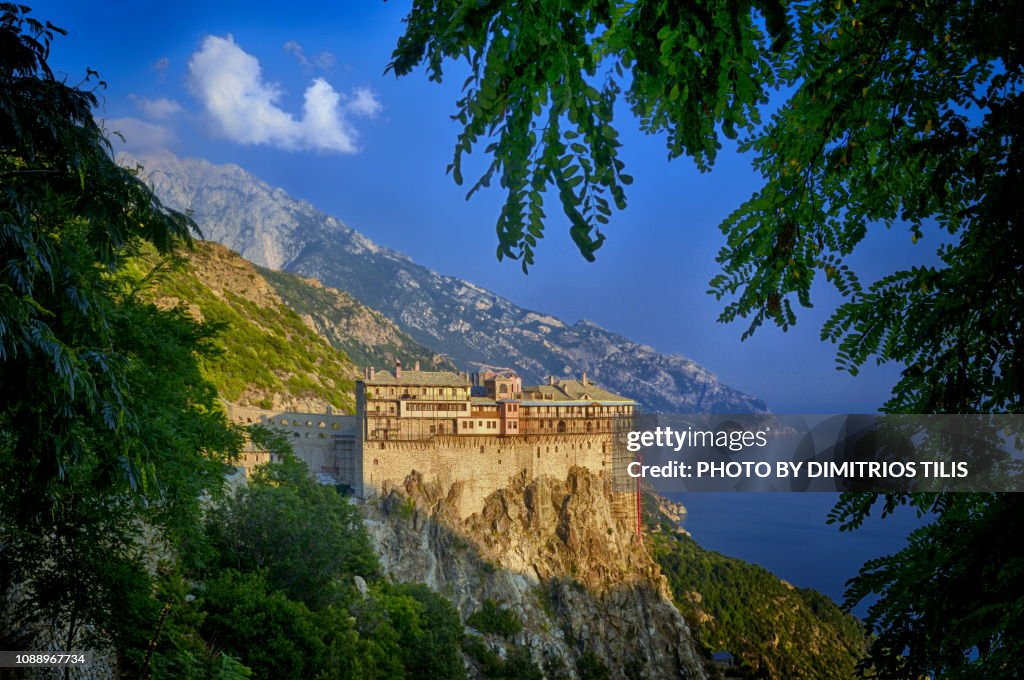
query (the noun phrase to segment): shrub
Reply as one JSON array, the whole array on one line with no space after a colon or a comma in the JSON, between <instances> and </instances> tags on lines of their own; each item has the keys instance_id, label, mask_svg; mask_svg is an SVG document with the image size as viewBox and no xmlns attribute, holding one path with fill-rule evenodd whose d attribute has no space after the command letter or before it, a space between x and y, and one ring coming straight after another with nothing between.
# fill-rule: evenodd
<instances>
[{"instance_id":1,"label":"shrub","mask_svg":"<svg viewBox=\"0 0 1024 680\"><path fill-rule=\"evenodd\" d=\"M495 600L487 599L482 603L481 609L475 612L467 618L467 624L483 633L499 635L505 637L510 637L519 633L523 628L521 620L515 612L510 609L502 608Z\"/></svg>"}]
</instances>

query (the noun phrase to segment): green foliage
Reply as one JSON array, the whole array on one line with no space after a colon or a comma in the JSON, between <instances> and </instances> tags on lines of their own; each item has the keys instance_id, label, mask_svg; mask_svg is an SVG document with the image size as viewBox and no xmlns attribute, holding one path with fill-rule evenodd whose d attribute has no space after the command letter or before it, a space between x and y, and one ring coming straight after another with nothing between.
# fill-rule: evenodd
<instances>
[{"instance_id":1,"label":"green foliage","mask_svg":"<svg viewBox=\"0 0 1024 680\"><path fill-rule=\"evenodd\" d=\"M574 242L589 261L605 239L599 227L609 222L613 207L626 208L625 186L632 182L619 155L618 132L613 124L616 101L622 93L646 131L667 132L670 156L689 154L705 168L719 149L717 128L730 137L760 121L757 106L766 100L766 88L775 82L771 60L766 57L769 39L755 19L754 10L766 12L772 37L781 37L786 28L780 2L709 3L710 7L691 7L666 2L620 3L592 0L567 5L551 0L536 2L527 13L512 1L483 3L440 0L415 4L388 68L401 77L425 62L431 80L441 81L445 59L468 58L470 71L454 118L462 125L449 171L457 183L463 184L462 161L484 138L493 161L469 191L470 196L496 179L508 194L497 224L499 257L521 258L524 271L534 263L535 246L544 233L544 192L556 189Z\"/></svg>"},{"instance_id":2,"label":"green foliage","mask_svg":"<svg viewBox=\"0 0 1024 680\"><path fill-rule=\"evenodd\" d=\"M665 532L651 534L651 544L655 557L668 580L676 604L698 634L707 651L727 650L738 656L748 668L762 677L795 679L804 678L846 680L854 676L856 664L866 655L867 639L862 626L827 598L811 590L793 589L762 568L701 548L688 536Z\"/></svg>"},{"instance_id":3,"label":"green foliage","mask_svg":"<svg viewBox=\"0 0 1024 680\"><path fill-rule=\"evenodd\" d=\"M578 2L571 8L543 1L530 13L518 3L438 0L414 3L390 66L400 76L425 63L432 80L441 80L445 60L467 58L471 69L456 118L462 127L450 171L460 184L462 158L484 137L492 162L469 194L498 177L507 199L498 220L499 256L521 257L526 269L543 230L542 191L555 185L582 255L591 260L611 209L598 199L610 191L617 208L625 207L623 164L618 155L611 105L622 88L644 130L665 133L670 157L688 154L704 169L713 161L719 134L742 136L740 150L751 154L765 185L721 224L727 242L718 257L723 272L711 281L711 293L727 303L719 320L749 319L745 338L768 320L787 330L796 320L795 305L811 306L811 289L820 274L846 299L822 329L822 338L838 345L838 367L855 374L866 361L896 362L905 367L885 409L892 412L933 413L1024 412L1024 288L1020 284L1024 256L1021 135L1024 130L1024 61L1019 57L1024 18L1019 2L908 2L904 0L777 2ZM925 617L918 611L912 581L924 578L940 593L958 583L942 552L911 547L884 563L869 565L848 594L854 600L883 589L874 623L882 641L872 647L875 666L914 679L919 668L973 678L1022 676L1021 627L974 626L979 611L990 621L1013 622L1020 616L1019 599L1005 598L999 573L1017 571L1016 563L994 563L986 604L944 612L961 618L940 627L942 600L929 600ZM872 227L905 228L914 244L930 236L940 265L910 267L865 285L845 262ZM932 539L943 540L955 525L1001 547L1018 537L980 518L1001 515L1005 500L997 497L942 499L924 497L912 501L940 518ZM875 500L845 497L834 519L856 525ZM785 102L763 123L757 111L772 86L784 87ZM902 653L912 637L914 651L905 663ZM908 502L903 496L889 496L886 505Z\"/></svg>"},{"instance_id":4,"label":"green foliage","mask_svg":"<svg viewBox=\"0 0 1024 680\"><path fill-rule=\"evenodd\" d=\"M577 671L581 680L610 680L612 676L610 670L599 657L593 652L589 650L580 655L576 663Z\"/></svg>"},{"instance_id":5,"label":"green foliage","mask_svg":"<svg viewBox=\"0 0 1024 680\"><path fill-rule=\"evenodd\" d=\"M485 678L512 680L543 680L545 675L532 660L528 649L523 647L514 647L507 649L504 660L491 649L483 639L474 635L466 635L462 643L462 648L466 655L472 659L480 675Z\"/></svg>"},{"instance_id":6,"label":"green foliage","mask_svg":"<svg viewBox=\"0 0 1024 680\"><path fill-rule=\"evenodd\" d=\"M254 428L251 436L276 454L280 461L258 468L249 485L241 487L210 509L204 541L196 544L183 562L188 573L164 579L159 593L171 610L153 660L154 678L215 678L221 665L235 663L252 670L253 678L464 678L460 646L464 628L451 603L421 585L391 585L379 580L379 564L357 510L336 489L315 484L304 465L289 452L287 440L272 431ZM361 593L353 583L357 574L371 582L367 593Z\"/></svg>"},{"instance_id":7,"label":"green foliage","mask_svg":"<svg viewBox=\"0 0 1024 680\"><path fill-rule=\"evenodd\" d=\"M286 458L225 499L220 496L229 464L241 448L242 435L227 423L210 377L226 379L267 347L286 361L266 361L251 383L273 374L273 387L320 396L340 407L351 406L351 363L308 329L294 312L267 309L230 292L219 298L164 262L174 247L189 247L190 220L163 208L137 176L117 166L92 114L96 94L56 80L46 64L50 42L61 30L30 18L29 9L0 2L0 241L0 541L0 642L6 648L113 649L121 677L212 679L289 678L462 677L459 618L449 603L422 588L384 585L365 597L355 589L353 574L376 578L379 566L357 511L336 490L316 486L274 433L255 429L251 437ZM205 322L198 322L181 306L163 310L148 301L160 286L195 294ZM362 603L383 613L375 638L362 635L354 615ZM331 381L310 380L318 372Z\"/></svg>"},{"instance_id":8,"label":"green foliage","mask_svg":"<svg viewBox=\"0 0 1024 680\"><path fill-rule=\"evenodd\" d=\"M881 677L904 678L921 677L1007 679L1021 677L1024 646L1020 631L1024 630L1024 544L1019 540L1024 530L1024 498L1019 494L953 494L904 497L890 496L883 498L883 516L910 502L922 513L936 513L936 521L913 532L905 548L893 555L869 561L849 586L846 605L852 606L879 593L878 599L868 608L867 625L875 636L871 646L872 671ZM844 521L844 530L858 527L878 498L869 494L845 494L832 514L832 521Z\"/></svg>"},{"instance_id":9,"label":"green foliage","mask_svg":"<svg viewBox=\"0 0 1024 680\"><path fill-rule=\"evenodd\" d=\"M740 147L752 151L766 185L722 224L729 241L719 257L725 272L711 284L718 297L735 297L722 318L752 317L749 333L767 318L785 328L796 320L789 300L809 306L811 284L819 271L848 299L824 327L822 337L838 344L839 367L854 373L866 360L895 361L907 366L887 409L905 412L968 412L1019 411L1024 408L1019 317L1024 298L1019 279L1024 243L1018 229L1022 207L1010 189L1021 184L1020 140L1024 111L1021 94L1022 65L1014 46L1024 24L1017 2L991 2L981 14L972 2L912 3L889 0L856 3L814 3L799 15L798 37L789 53L785 78L799 87L767 127ZM897 271L866 287L843 263L872 225L905 228L915 243L928 235L942 264Z\"/></svg>"},{"instance_id":10,"label":"green foliage","mask_svg":"<svg viewBox=\"0 0 1024 680\"><path fill-rule=\"evenodd\" d=\"M128 667L137 662L131 651L145 648L162 608L152 597L152 567L167 545L196 535L200 496L217 494L229 461L242 444L219 410L215 392L198 371L197 359L209 351L211 330L174 311L163 312L134 298L124 276L123 262L145 244L163 252L190 239L191 222L184 216L165 209L135 174L114 164L107 141L94 119L96 77L91 71L79 88L56 79L46 63L51 41L64 31L33 19L26 8L2 2L0 10L0 240L0 452L0 641L9 649L30 649L47 637L67 649L114 646Z\"/></svg>"},{"instance_id":11,"label":"green foliage","mask_svg":"<svg viewBox=\"0 0 1024 680\"><path fill-rule=\"evenodd\" d=\"M1016 2L993 0L980 12L968 1L922 3L888 0L864 2L703 2L699 3L583 1L569 9L556 2L541 2L529 13L510 0L484 3L438 0L415 3L389 66L400 77L424 63L431 79L440 82L446 60L467 58L470 71L455 118L461 126L450 171L460 184L462 159L485 138L491 162L469 194L497 179L507 196L497 224L499 257L520 257L526 269L545 225L544 188L555 187L582 255L592 260L611 212L607 194L623 209L625 176L613 119L614 103L622 90L643 130L664 134L670 158L689 154L703 170L713 163L721 134L739 141L764 179L763 187L721 224L728 242L718 257L724 271L711 282L711 293L729 301L720 319L750 318L746 336L769 319L784 329L795 323L794 302L809 307L811 286L819 273L848 298L823 329L823 338L839 344L839 366L854 373L866 360L895 361L908 366L888 408L914 412L1020 411L1024 405L1019 313L1024 304L1019 265L1024 258L1021 205L1013 189L1021 184L1020 135L1024 129L1023 66L1015 40L1024 30L1024 16ZM914 243L930 232L942 265L898 271L866 287L844 262L874 224L907 228ZM786 87L785 103L765 122L759 117L772 87Z\"/></svg>"},{"instance_id":12,"label":"green foliage","mask_svg":"<svg viewBox=\"0 0 1024 680\"><path fill-rule=\"evenodd\" d=\"M261 574L226 571L205 584L203 632L214 638L227 650L244 650L247 664L256 671L257 677L309 677L315 673L315 665L325 653L323 638L312 613L301 603L290 600L287 596L270 588Z\"/></svg>"},{"instance_id":13,"label":"green foliage","mask_svg":"<svg viewBox=\"0 0 1024 680\"><path fill-rule=\"evenodd\" d=\"M482 603L480 609L476 611L467 618L466 623L483 633L497 635L508 638L518 634L522 629L522 623L515 611L501 606L501 604L491 599L485 599Z\"/></svg>"},{"instance_id":14,"label":"green foliage","mask_svg":"<svg viewBox=\"0 0 1024 680\"><path fill-rule=\"evenodd\" d=\"M464 678L465 674L462 660L459 650L464 634L460 618L453 605L442 596L433 592L423 584L400 584L379 587L377 596L389 613L392 624L400 637L400 657L406 671L406 677L427 680L435 678Z\"/></svg>"},{"instance_id":15,"label":"green foliage","mask_svg":"<svg viewBox=\"0 0 1024 680\"><path fill-rule=\"evenodd\" d=\"M307 467L293 456L287 456L282 462L258 471L251 484L240 487L209 514L208 530L220 561L219 567L248 571L265 570L267 582L290 597L316 609L337 598L338 580L350 583L354 574L373 579L380 571L377 559L356 508L332 487L318 485L310 479Z\"/></svg>"}]
</instances>

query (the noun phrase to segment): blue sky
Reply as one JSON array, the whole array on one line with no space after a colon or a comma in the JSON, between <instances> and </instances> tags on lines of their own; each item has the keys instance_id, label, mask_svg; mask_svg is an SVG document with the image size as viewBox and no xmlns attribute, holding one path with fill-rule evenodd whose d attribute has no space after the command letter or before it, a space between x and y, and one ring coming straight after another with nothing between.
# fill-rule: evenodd
<instances>
[{"instance_id":1,"label":"blue sky","mask_svg":"<svg viewBox=\"0 0 1024 680\"><path fill-rule=\"evenodd\" d=\"M450 119L462 80L455 66L443 85L431 84L421 72L399 80L383 73L407 12L407 2L230 3L105 3L51 2L34 6L34 14L70 31L55 43L50 65L76 83L91 66L108 82L99 116L136 146L165 146L180 156L198 156L216 163L233 162L436 271L469 279L529 308L555 314L570 322L585 318L665 352L686 354L719 375L726 383L765 399L778 412L872 412L882 404L899 373L895 366L867 366L857 378L834 370L834 347L819 340L820 326L839 300L824 284L815 292L815 309L803 310L796 327L785 333L767 326L742 343L743 324L716 324L721 305L705 292L717 269L714 258L723 241L717 224L760 185L748 158L725 148L713 172L701 175L686 158L668 162L662 138L642 135L628 115L620 115L625 160L636 181L629 191L630 208L614 216L596 263L586 263L578 255L561 220L552 220L532 274L524 277L515 262L496 262L494 224L503 197L495 190L467 201L445 172L457 129ZM868 280L928 258L927 239L914 248L906 231L876 229L849 262Z\"/></svg>"}]
</instances>

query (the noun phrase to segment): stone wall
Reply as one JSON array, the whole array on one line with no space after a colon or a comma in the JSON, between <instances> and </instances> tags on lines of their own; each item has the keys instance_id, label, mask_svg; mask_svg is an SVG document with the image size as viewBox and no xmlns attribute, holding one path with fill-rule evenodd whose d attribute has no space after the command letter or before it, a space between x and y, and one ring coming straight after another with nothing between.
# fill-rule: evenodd
<instances>
[{"instance_id":1,"label":"stone wall","mask_svg":"<svg viewBox=\"0 0 1024 680\"><path fill-rule=\"evenodd\" d=\"M571 467L579 466L587 468L595 473L611 472L613 434L566 435L501 437L497 436L438 436L422 441L373 441L364 443L362 466L364 471L364 496L370 498L401 484L412 471L420 472L425 482L436 482L447 493L453 490L458 499L457 507L461 516L466 517L482 508L484 499L493 492L506 486L511 478L524 472L529 479L545 475L564 481Z\"/></svg>"},{"instance_id":2,"label":"stone wall","mask_svg":"<svg viewBox=\"0 0 1024 680\"><path fill-rule=\"evenodd\" d=\"M359 430L356 417L332 412L315 413L269 410L231 405L227 408L229 419L240 425L259 425L282 432L288 438L297 457L305 463L313 474L324 473L357 490L362 481L358 466L359 460Z\"/></svg>"}]
</instances>

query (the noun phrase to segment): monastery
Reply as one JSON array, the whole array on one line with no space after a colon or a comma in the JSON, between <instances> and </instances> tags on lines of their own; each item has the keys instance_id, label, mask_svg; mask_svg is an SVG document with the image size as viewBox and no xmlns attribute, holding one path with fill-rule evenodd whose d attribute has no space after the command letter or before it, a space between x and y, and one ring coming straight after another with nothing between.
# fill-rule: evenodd
<instances>
[{"instance_id":1,"label":"monastery","mask_svg":"<svg viewBox=\"0 0 1024 680\"><path fill-rule=\"evenodd\" d=\"M389 485L400 485L414 469L423 475L425 481L439 483L466 516L479 510L488 494L506 485L510 477L525 471L528 476L551 475L563 480L572 466L579 465L604 474L610 489L631 497L622 499L623 512L632 513L636 481L621 473L632 456L625 450L625 435L632 427L636 403L590 382L585 373L577 379L549 378L546 384L526 387L515 373L487 371L472 374L440 371L404 370L398 361L392 371L368 369L356 384L356 415L296 413L233 406L229 412L237 422L263 424L291 436L295 453L321 481L339 484L358 499L369 500L386 490ZM266 461L266 453L250 450L242 464L246 467Z\"/></svg>"}]
</instances>

